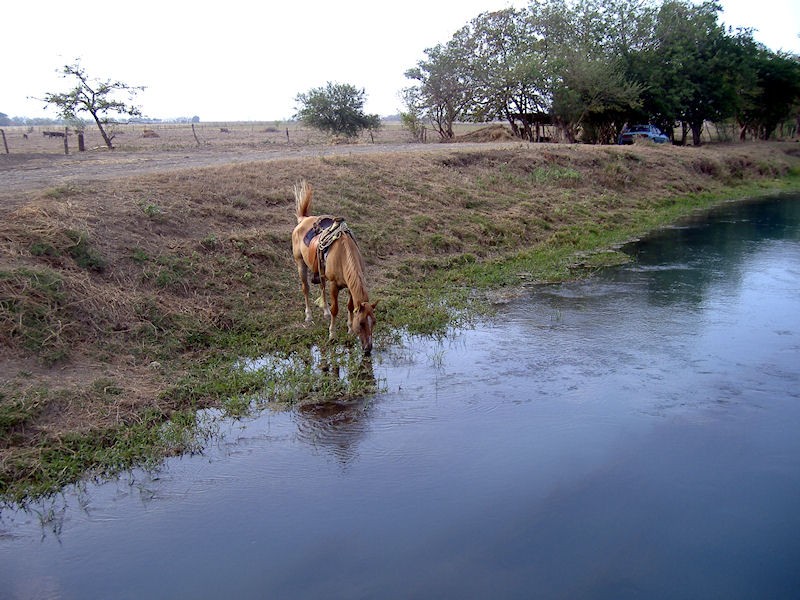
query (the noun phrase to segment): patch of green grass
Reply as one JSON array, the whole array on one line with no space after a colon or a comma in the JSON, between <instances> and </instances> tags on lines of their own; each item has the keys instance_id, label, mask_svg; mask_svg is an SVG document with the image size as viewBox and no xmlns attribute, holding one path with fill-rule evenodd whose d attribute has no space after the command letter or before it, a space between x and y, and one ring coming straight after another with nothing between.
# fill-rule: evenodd
<instances>
[{"instance_id":1,"label":"patch of green grass","mask_svg":"<svg viewBox=\"0 0 800 600\"><path fill-rule=\"evenodd\" d=\"M64 184L49 189L44 192L44 197L52 199L63 199L63 198L79 194L81 190L72 184Z\"/></svg>"},{"instance_id":2,"label":"patch of green grass","mask_svg":"<svg viewBox=\"0 0 800 600\"><path fill-rule=\"evenodd\" d=\"M563 182L578 181L582 179L581 173L573 168L556 165L549 165L545 167L537 167L530 173L530 179L534 182L538 184L557 182Z\"/></svg>"},{"instance_id":3,"label":"patch of green grass","mask_svg":"<svg viewBox=\"0 0 800 600\"><path fill-rule=\"evenodd\" d=\"M150 258L146 251L139 248L134 248L131 254L131 259L138 264L142 264L148 262Z\"/></svg>"},{"instance_id":4,"label":"patch of green grass","mask_svg":"<svg viewBox=\"0 0 800 600\"><path fill-rule=\"evenodd\" d=\"M46 362L51 363L61 359L66 355L67 343L63 336L63 324L69 320L64 313L64 300L63 281L57 272L47 269L34 269L20 268L9 271L0 271L0 333L0 340L6 345L13 347L19 343L23 347L39 354Z\"/></svg>"},{"instance_id":5,"label":"patch of green grass","mask_svg":"<svg viewBox=\"0 0 800 600\"><path fill-rule=\"evenodd\" d=\"M219 249L222 245L221 241L217 237L216 235L212 233L203 238L200 242L201 247L206 250L211 251Z\"/></svg>"},{"instance_id":6,"label":"patch of green grass","mask_svg":"<svg viewBox=\"0 0 800 600\"><path fill-rule=\"evenodd\" d=\"M156 220L164 217L164 212L158 205L151 201L140 201L139 206L142 211L149 219Z\"/></svg>"},{"instance_id":7,"label":"patch of green grass","mask_svg":"<svg viewBox=\"0 0 800 600\"><path fill-rule=\"evenodd\" d=\"M21 393L9 394L0 392L0 441L4 445L11 443L14 429L23 425L28 422L33 420L39 415L45 404L45 394L39 389L31 389Z\"/></svg>"},{"instance_id":8,"label":"patch of green grass","mask_svg":"<svg viewBox=\"0 0 800 600\"><path fill-rule=\"evenodd\" d=\"M156 410L150 410L141 414L136 422L113 428L82 433L67 434L21 453L16 454L13 459L3 464L0 473L0 497L10 500L20 501L54 492L66 485L77 481L86 473L106 476L118 473L135 465L145 466L158 464L165 456L199 448L199 444L206 434L193 411L180 411L168 416Z\"/></svg>"},{"instance_id":9,"label":"patch of green grass","mask_svg":"<svg viewBox=\"0 0 800 600\"><path fill-rule=\"evenodd\" d=\"M74 230L67 230L65 233L67 237L72 243L66 250L78 266L85 269L97 272L102 272L106 266L106 261L96 250L91 247L87 233Z\"/></svg>"},{"instance_id":10,"label":"patch of green grass","mask_svg":"<svg viewBox=\"0 0 800 600\"><path fill-rule=\"evenodd\" d=\"M153 282L157 287L166 289L183 290L188 289L190 276L194 273L194 265L192 259L181 256L163 255L153 259L149 268L145 269L143 276L144 280Z\"/></svg>"},{"instance_id":11,"label":"patch of green grass","mask_svg":"<svg viewBox=\"0 0 800 600\"><path fill-rule=\"evenodd\" d=\"M39 257L56 257L61 255L60 251L50 243L46 242L34 242L29 249L31 255Z\"/></svg>"}]
</instances>

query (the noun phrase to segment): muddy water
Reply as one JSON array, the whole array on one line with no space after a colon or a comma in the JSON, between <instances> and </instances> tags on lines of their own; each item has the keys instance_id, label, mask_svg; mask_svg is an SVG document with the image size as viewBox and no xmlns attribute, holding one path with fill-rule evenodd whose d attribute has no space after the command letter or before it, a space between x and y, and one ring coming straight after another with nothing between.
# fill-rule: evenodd
<instances>
[{"instance_id":1,"label":"muddy water","mask_svg":"<svg viewBox=\"0 0 800 600\"><path fill-rule=\"evenodd\" d=\"M401 347L379 351L363 369L377 378L385 391L361 403L282 413L268 412L250 420L217 423L218 435L202 455L170 460L157 474L137 471L111 483L88 485L25 511L3 510L0 520L0 597L9 598L792 598L800 588L800 325L800 197L728 207L710 220L670 230L626 249L638 260L588 281L534 289L501 308L496 319L439 341L411 339Z\"/></svg>"}]
</instances>

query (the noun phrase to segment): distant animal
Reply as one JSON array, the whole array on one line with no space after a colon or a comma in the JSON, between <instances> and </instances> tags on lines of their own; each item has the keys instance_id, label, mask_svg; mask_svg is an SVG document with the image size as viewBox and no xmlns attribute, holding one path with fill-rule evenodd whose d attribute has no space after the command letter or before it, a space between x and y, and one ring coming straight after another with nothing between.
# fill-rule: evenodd
<instances>
[{"instance_id":1,"label":"distant animal","mask_svg":"<svg viewBox=\"0 0 800 600\"><path fill-rule=\"evenodd\" d=\"M66 136L65 132L57 131L44 131L42 132L44 137L58 137L62 138Z\"/></svg>"},{"instance_id":2,"label":"distant animal","mask_svg":"<svg viewBox=\"0 0 800 600\"><path fill-rule=\"evenodd\" d=\"M305 302L305 322L313 320L309 297L309 274L313 275L313 283L320 283L323 306L323 314L330 317L329 339L333 341L335 332L335 320L338 313L338 297L341 289L347 289L349 294L348 308L348 332L357 336L365 354L370 355L373 345L372 333L376 323L375 311L378 302L370 303L364 274L365 266L357 244L344 219L327 215L319 216L310 215L313 188L305 180L294 186L297 224L292 233L293 256L297 266ZM326 298L326 283L330 286L330 310Z\"/></svg>"}]
</instances>

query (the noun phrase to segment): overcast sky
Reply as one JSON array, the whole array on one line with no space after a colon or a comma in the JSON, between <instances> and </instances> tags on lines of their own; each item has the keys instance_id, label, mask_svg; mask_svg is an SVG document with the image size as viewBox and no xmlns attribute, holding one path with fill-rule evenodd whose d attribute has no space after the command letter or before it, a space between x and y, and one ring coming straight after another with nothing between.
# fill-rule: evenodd
<instances>
[{"instance_id":1,"label":"overcast sky","mask_svg":"<svg viewBox=\"0 0 800 600\"><path fill-rule=\"evenodd\" d=\"M397 113L403 107L398 92L411 83L403 74L425 56L424 49L449 40L455 31L481 12L528 4L524 1L496 0L352 0L255 2L240 0L206 3L171 0L77 4L60 1L9 0L2 9L4 55L0 88L0 111L10 116L43 117L55 114L33 98L69 89L69 83L55 72L78 57L90 76L147 87L136 99L146 116L164 119L199 116L202 121L283 120L295 114L297 94L331 82L351 84L366 90L366 112L383 116ZM755 38L772 49L800 53L800 0L721 0L725 10L720 19L727 25L758 28Z\"/></svg>"}]
</instances>

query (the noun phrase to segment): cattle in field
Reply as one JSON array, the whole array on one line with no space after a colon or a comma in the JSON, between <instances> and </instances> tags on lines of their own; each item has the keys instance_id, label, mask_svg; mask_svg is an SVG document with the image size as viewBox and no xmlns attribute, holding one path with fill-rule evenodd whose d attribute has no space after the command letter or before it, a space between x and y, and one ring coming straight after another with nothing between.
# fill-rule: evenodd
<instances>
[{"instance_id":1,"label":"cattle in field","mask_svg":"<svg viewBox=\"0 0 800 600\"><path fill-rule=\"evenodd\" d=\"M62 138L66 136L65 132L57 131L44 131L42 132L44 137L58 137Z\"/></svg>"}]
</instances>

